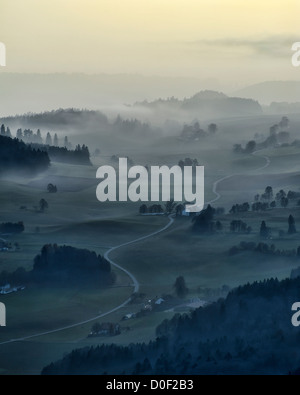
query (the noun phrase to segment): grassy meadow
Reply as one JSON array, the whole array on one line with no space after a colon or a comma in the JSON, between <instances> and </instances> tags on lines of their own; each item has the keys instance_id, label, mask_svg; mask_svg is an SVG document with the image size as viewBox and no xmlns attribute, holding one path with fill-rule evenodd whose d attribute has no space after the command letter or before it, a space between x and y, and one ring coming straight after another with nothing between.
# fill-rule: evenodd
<instances>
[{"instance_id":1,"label":"grassy meadow","mask_svg":"<svg viewBox=\"0 0 300 395\"><path fill-rule=\"evenodd\" d=\"M92 250L102 255L110 248L150 234L164 227L168 222L167 217L144 217L138 215L140 203L99 203L96 198L96 170L99 165L107 164L107 159L101 156L93 161L94 167L76 166L53 163L49 171L34 178L28 179L11 176L1 180L0 211L1 222L13 222L24 221L25 232L8 240L21 246L19 251L9 253L0 252L0 271L12 272L21 266L31 271L34 258L45 244L54 243ZM225 227L222 233L210 236L199 236L191 231L192 223L190 218L180 218L165 232L141 242L115 250L109 257L115 262L131 272L140 283L140 291L149 299L174 292L173 285L177 277L183 275L190 290L190 297L199 297L203 288L219 288L225 285L233 287L246 283L271 277L286 278L292 269L300 265L296 258L276 257L246 252L231 257L228 250L242 241L261 242L258 234L261 221L265 219L273 231L273 239L267 242L281 249L294 249L300 245L298 235L277 237L279 230L287 230L287 220L290 213L299 218L300 208L291 206L285 209L280 208L264 212L223 215L219 218ZM151 148L128 149L120 154L128 155L137 164L146 165L159 164L174 165L186 157L196 158L206 168L205 181L206 202L214 199L216 195L212 191L213 183L227 175L233 175L219 184L218 191L222 196L213 206L229 208L236 203L253 202L254 196L271 184L276 191L282 189L299 191L299 168L300 150L292 147L266 150L257 155L234 155L229 147L224 149L206 148L193 144L180 142L172 138L165 138L160 143L156 142ZM0 301L6 303L8 327L0 329L0 343L41 333L76 324L106 312L121 304L131 296L133 290L130 278L123 271L113 268L117 276L116 285L105 289L66 286L54 288L32 285L22 292L0 297ZM87 339L92 323L26 340L0 345L0 374L28 374L39 373L43 367L73 349L92 344L109 343L127 344L138 341L147 341L155 337L155 328L163 319L172 317L173 312L159 312L121 324L128 328L119 337ZM119 322L125 314L139 312L141 304L130 304L104 318L99 322ZM254 229L250 235L232 235L229 231L230 222L234 219L241 219ZM43 197L49 204L49 209L41 214L36 208ZM58 194L47 194L47 186L50 182L58 186ZM267 161L258 155L271 157L271 166L259 171Z\"/></svg>"}]
</instances>

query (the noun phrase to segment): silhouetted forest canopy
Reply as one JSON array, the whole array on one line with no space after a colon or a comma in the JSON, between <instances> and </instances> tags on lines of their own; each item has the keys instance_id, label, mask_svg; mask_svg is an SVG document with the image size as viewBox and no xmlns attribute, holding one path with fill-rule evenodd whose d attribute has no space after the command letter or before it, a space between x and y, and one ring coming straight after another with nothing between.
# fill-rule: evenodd
<instances>
[{"instance_id":1,"label":"silhouetted forest canopy","mask_svg":"<svg viewBox=\"0 0 300 395\"><path fill-rule=\"evenodd\" d=\"M12 273L2 272L0 275L0 286L9 283L15 284L18 283L25 283L30 282L70 285L78 285L82 284L94 286L103 286L112 285L115 280L115 274L112 272L110 263L101 256L88 250L78 249L68 246L59 246L50 244L43 247L40 254L35 257L32 271L28 272L23 268L19 268L16 272Z\"/></svg>"},{"instance_id":2,"label":"silhouetted forest canopy","mask_svg":"<svg viewBox=\"0 0 300 395\"><path fill-rule=\"evenodd\" d=\"M97 125L97 128L110 134L113 133L132 135L144 135L158 133L158 129L152 127L149 123L141 121L135 118L129 119L125 119L120 116L110 119L100 111L84 110L71 108L69 109L61 109L53 111L36 114L32 113L10 117L2 118L1 122L9 124L12 127L18 127L21 125L27 128L45 128L59 132L63 129L70 128L81 131L93 128ZM31 142L41 142L31 140Z\"/></svg>"},{"instance_id":3,"label":"silhouetted forest canopy","mask_svg":"<svg viewBox=\"0 0 300 395\"><path fill-rule=\"evenodd\" d=\"M300 278L281 280L273 279L242 286L229 293L228 297L186 315L175 315L173 319L164 321L156 330L157 339L147 344L133 344L127 347L115 345L103 345L74 351L59 361L50 365L43 370L43 374L68 374L72 375L83 374L195 374L257 374L287 374L300 367L299 329L292 326L291 321L292 316L291 307L295 301L300 300Z\"/></svg>"},{"instance_id":4,"label":"silhouetted forest canopy","mask_svg":"<svg viewBox=\"0 0 300 395\"><path fill-rule=\"evenodd\" d=\"M52 161L64 163L83 165L91 165L90 157L90 153L88 147L84 145L83 146L77 145L75 150L71 150L64 147L57 147L53 146L41 145L31 144L31 147L36 148L44 152L47 152Z\"/></svg>"},{"instance_id":5,"label":"silhouetted forest canopy","mask_svg":"<svg viewBox=\"0 0 300 395\"><path fill-rule=\"evenodd\" d=\"M166 99L159 99L152 102L145 101L136 103L136 106L140 106L152 109L160 109L173 108L174 110L192 111L197 112L201 114L207 112L213 112L218 115L231 113L240 114L255 114L257 115L262 113L262 109L258 102L250 99L229 97L222 93L213 91L201 91L193 96L182 100L173 97Z\"/></svg>"},{"instance_id":6,"label":"silhouetted forest canopy","mask_svg":"<svg viewBox=\"0 0 300 395\"><path fill-rule=\"evenodd\" d=\"M15 171L19 173L35 173L45 171L50 165L50 160L47 152L28 146L24 143L16 139L13 139L8 137L0 136L0 175L10 171Z\"/></svg>"}]
</instances>

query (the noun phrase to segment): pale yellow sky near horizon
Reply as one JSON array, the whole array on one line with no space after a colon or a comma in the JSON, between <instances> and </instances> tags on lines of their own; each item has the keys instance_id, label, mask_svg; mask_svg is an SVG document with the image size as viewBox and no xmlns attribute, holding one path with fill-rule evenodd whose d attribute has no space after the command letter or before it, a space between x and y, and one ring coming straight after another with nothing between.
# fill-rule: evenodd
<instances>
[{"instance_id":1,"label":"pale yellow sky near horizon","mask_svg":"<svg viewBox=\"0 0 300 395\"><path fill-rule=\"evenodd\" d=\"M300 41L299 21L300 17L300 9L299 0L238 0L84 0L0 0L0 41L5 43L7 48L7 66L4 72L38 72L131 73L153 75L195 77L202 79L217 79L240 83L246 80L261 81L265 79L300 79L300 69L296 69L291 66L291 47L293 42Z\"/></svg>"}]
</instances>

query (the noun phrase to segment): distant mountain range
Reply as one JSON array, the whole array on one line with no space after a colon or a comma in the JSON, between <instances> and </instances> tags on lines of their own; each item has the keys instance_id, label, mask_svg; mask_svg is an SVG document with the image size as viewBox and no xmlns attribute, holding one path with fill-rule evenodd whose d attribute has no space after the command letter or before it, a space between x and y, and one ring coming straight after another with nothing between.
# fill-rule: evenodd
<instances>
[{"instance_id":1,"label":"distant mountain range","mask_svg":"<svg viewBox=\"0 0 300 395\"><path fill-rule=\"evenodd\" d=\"M168 114L169 116L182 115L182 117L194 117L202 120L205 119L213 119L227 117L236 117L257 115L261 115L263 111L259 103L251 99L246 99L239 97L231 97L227 96L223 93L212 91L202 91L191 97L180 100L173 97L168 99L161 99L151 102L146 101L135 104L135 107L141 108L145 108L159 114L162 117Z\"/></svg>"},{"instance_id":2,"label":"distant mountain range","mask_svg":"<svg viewBox=\"0 0 300 395\"><path fill-rule=\"evenodd\" d=\"M117 75L101 74L97 75L75 74L24 74L0 73L0 116L4 116L34 112L41 112L55 110L59 108L79 108L97 110L107 107L116 106L120 107L125 104L129 104L146 99L153 100L158 97L168 97L174 95L181 97L191 95L199 90L208 88L208 83L194 78L179 78L152 76L130 75L123 74Z\"/></svg>"},{"instance_id":3,"label":"distant mountain range","mask_svg":"<svg viewBox=\"0 0 300 395\"><path fill-rule=\"evenodd\" d=\"M268 105L274 102L280 102L295 103L300 102L300 81L270 81L268 82L264 82L250 86L234 92L234 95L259 101L261 104Z\"/></svg>"},{"instance_id":4,"label":"distant mountain range","mask_svg":"<svg viewBox=\"0 0 300 395\"><path fill-rule=\"evenodd\" d=\"M127 107L132 103L139 102L140 107L156 110L163 107L166 112L166 117L172 116L172 110L178 111L178 105L185 113L189 111L198 118L211 118L256 115L262 112L260 104L268 105L274 102L300 103L300 81L272 82L265 82L247 87L227 95L206 89L219 89L217 82L201 80L196 78L180 78L123 74L117 75L102 74L96 75L58 73L54 74L23 74L0 72L0 117L31 112L36 113L64 108L73 108L108 111L113 111L114 115L120 112L129 112L138 106ZM283 112L294 112L296 107L286 106L281 107ZM169 98L174 96L178 98L155 100L159 97ZM194 92L201 92L193 96ZM190 99L181 99L186 96ZM278 108L271 110L277 112Z\"/></svg>"}]
</instances>

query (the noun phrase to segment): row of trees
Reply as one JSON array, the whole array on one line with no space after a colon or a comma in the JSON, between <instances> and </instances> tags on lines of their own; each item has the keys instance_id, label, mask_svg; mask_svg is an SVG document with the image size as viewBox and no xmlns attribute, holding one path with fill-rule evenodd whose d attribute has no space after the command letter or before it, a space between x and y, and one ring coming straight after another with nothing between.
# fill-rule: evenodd
<instances>
[{"instance_id":1,"label":"row of trees","mask_svg":"<svg viewBox=\"0 0 300 395\"><path fill-rule=\"evenodd\" d=\"M223 224L219 220L215 222L214 218L218 211L209 205L206 209L205 209L198 215L193 218L193 229L196 233L201 234L209 234L217 232L222 232L224 228ZM245 222L239 219L231 221L230 226L230 232L233 233L244 234L248 234L252 233L253 229ZM262 221L260 229L260 236L263 238L270 238L272 235L272 230L267 225L265 221ZM297 233L295 219L291 214L288 219L288 229L287 233L290 235ZM235 205L231 211L231 213L238 213L248 211L250 207L249 204L245 204L241 205ZM280 231L280 236L283 236L284 232Z\"/></svg>"},{"instance_id":2,"label":"row of trees","mask_svg":"<svg viewBox=\"0 0 300 395\"><path fill-rule=\"evenodd\" d=\"M290 134L286 131L289 127L290 122L287 117L283 117L278 124L274 125L270 128L270 132L268 138L261 142L258 142L254 140L249 141L244 148L241 144L235 144L233 149L235 153L240 153L251 154L256 151L259 150L271 147L274 147L281 144L288 144L290 140Z\"/></svg>"},{"instance_id":3,"label":"row of trees","mask_svg":"<svg viewBox=\"0 0 300 395\"><path fill-rule=\"evenodd\" d=\"M148 206L145 204L144 204L140 207L139 212L139 213L143 215L146 214L160 214L165 213L165 211L163 207L159 204L153 204L155 205Z\"/></svg>"},{"instance_id":4,"label":"row of trees","mask_svg":"<svg viewBox=\"0 0 300 395\"><path fill-rule=\"evenodd\" d=\"M43 370L43 374L53 375L110 374L195 374L202 372L214 375L230 373L243 374L247 372L254 374L271 374L278 375L287 374L297 368L300 353L298 350L299 334L291 324L290 315L291 307L295 301L295 295L299 295L300 277L280 281L273 279L246 285L231 291L227 297L205 307L197 309L191 314L181 315L177 314L172 319L163 321L156 331L157 340L147 343L138 343L123 347L115 345L101 345L74 351L59 361L51 364Z\"/></svg>"},{"instance_id":5,"label":"row of trees","mask_svg":"<svg viewBox=\"0 0 300 395\"><path fill-rule=\"evenodd\" d=\"M181 169L184 169L185 166L194 167L200 166L199 165L198 161L197 159L185 158L184 160L180 160L178 164L179 167L181 167Z\"/></svg>"},{"instance_id":6,"label":"row of trees","mask_svg":"<svg viewBox=\"0 0 300 395\"><path fill-rule=\"evenodd\" d=\"M254 199L256 201L250 206L249 201L242 204L234 204L229 212L231 214L245 213L251 210L255 212L261 211L265 211L271 208L273 209L279 207L283 208L287 208L291 201L297 200L297 205L300 206L300 192L289 191L287 194L284 190L281 190L275 195L272 187L268 186L265 191L262 195L257 194Z\"/></svg>"},{"instance_id":7,"label":"row of trees","mask_svg":"<svg viewBox=\"0 0 300 395\"><path fill-rule=\"evenodd\" d=\"M181 204L177 204L174 200L174 199L169 200L171 201L166 202L165 207L159 204L155 204L150 206L145 205L144 203L141 207L140 205L139 213L143 215L148 214L162 214L164 213L168 215L175 213L177 217L182 216L182 214L185 209L185 205Z\"/></svg>"},{"instance_id":8,"label":"row of trees","mask_svg":"<svg viewBox=\"0 0 300 395\"><path fill-rule=\"evenodd\" d=\"M288 258L295 257L300 258L300 245L297 249L291 250L284 250L276 248L275 244L269 245L265 243L245 242L241 242L239 246L235 246L231 248L230 247L229 254L231 256L236 255L246 251L257 252L262 254L271 255L285 257L290 257Z\"/></svg>"},{"instance_id":9,"label":"row of trees","mask_svg":"<svg viewBox=\"0 0 300 395\"><path fill-rule=\"evenodd\" d=\"M65 147L57 147L45 145L39 146L41 145L31 144L30 146L34 148L42 151L47 153L52 160L57 162L74 164L83 165L91 165L90 155L89 148L85 145L79 146L81 145L76 146L75 150L70 150Z\"/></svg>"},{"instance_id":10,"label":"row of trees","mask_svg":"<svg viewBox=\"0 0 300 395\"><path fill-rule=\"evenodd\" d=\"M70 150L72 149L72 145L69 141L68 137L66 135L63 139L59 139L59 138L56 132L53 136L49 131L46 135L46 137L43 137L40 129L39 128L35 134L31 129L27 129L23 130L21 128L17 130L16 137L21 141L23 141L28 144L35 144L59 147L59 146L64 147Z\"/></svg>"},{"instance_id":11,"label":"row of trees","mask_svg":"<svg viewBox=\"0 0 300 395\"><path fill-rule=\"evenodd\" d=\"M119 115L115 120L112 125L112 129L118 133L127 134L149 135L152 131L151 125L149 123L145 123L135 119L128 120L124 119Z\"/></svg>"},{"instance_id":12,"label":"row of trees","mask_svg":"<svg viewBox=\"0 0 300 395\"><path fill-rule=\"evenodd\" d=\"M272 235L272 229L269 227L267 225L265 221L262 221L260 229L260 236L263 238L270 238ZM286 232L290 235L293 235L297 233L295 219L291 214L288 219L288 232ZM280 232L280 235L282 235L282 232Z\"/></svg>"},{"instance_id":13,"label":"row of trees","mask_svg":"<svg viewBox=\"0 0 300 395\"><path fill-rule=\"evenodd\" d=\"M244 222L241 220L235 220L231 222L230 227L230 232L232 233L236 233L249 234L252 232L252 228L249 226Z\"/></svg>"},{"instance_id":14,"label":"row of trees","mask_svg":"<svg viewBox=\"0 0 300 395\"><path fill-rule=\"evenodd\" d=\"M72 149L72 145L69 141L67 136L60 140L56 132L53 136L49 131L46 136L47 137L43 137L40 129L38 129L35 134L34 131L30 129L24 129L19 128L16 133L16 138L19 140L24 142L28 144L32 143L35 144L52 146L57 147L61 146L68 149ZM0 130L0 135L6 137L13 138L10 128L2 124Z\"/></svg>"},{"instance_id":15,"label":"row of trees","mask_svg":"<svg viewBox=\"0 0 300 395\"><path fill-rule=\"evenodd\" d=\"M289 205L290 201L297 201L297 204L299 207L300 203L300 193L298 192L292 191L286 192L282 189L278 192L276 194L271 186L268 186L265 190L265 192L261 195L257 194L254 199L256 203L260 203L261 201L265 205L266 202L269 202L271 208L275 208L279 206L285 208Z\"/></svg>"},{"instance_id":16,"label":"row of trees","mask_svg":"<svg viewBox=\"0 0 300 395\"><path fill-rule=\"evenodd\" d=\"M206 131L200 127L199 121L189 125L185 124L182 131L181 136L182 139L189 141L196 141L204 138L210 135L214 135L216 134L218 130L218 126L214 123L212 123L208 126L208 130Z\"/></svg>"}]
</instances>

